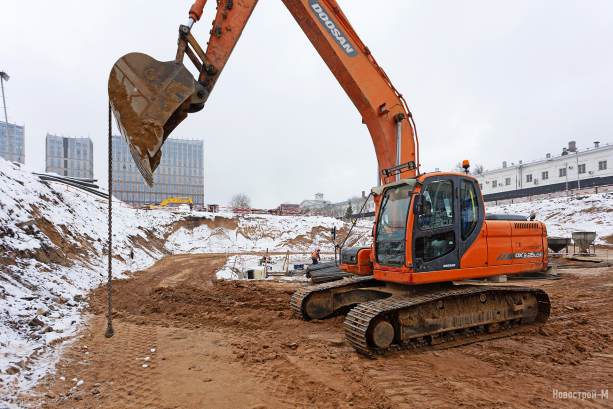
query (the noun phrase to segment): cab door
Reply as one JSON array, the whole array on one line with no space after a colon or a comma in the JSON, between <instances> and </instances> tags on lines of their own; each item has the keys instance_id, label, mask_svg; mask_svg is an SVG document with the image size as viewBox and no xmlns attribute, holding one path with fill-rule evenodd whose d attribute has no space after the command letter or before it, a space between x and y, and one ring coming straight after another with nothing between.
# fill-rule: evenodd
<instances>
[{"instance_id":1,"label":"cab door","mask_svg":"<svg viewBox=\"0 0 613 409\"><path fill-rule=\"evenodd\" d=\"M455 175L431 176L425 180L420 193L414 200L421 200L421 211L415 217L413 225L413 267L415 272L425 272L455 269L459 268L459 239L460 235L459 193L459 177Z\"/></svg>"},{"instance_id":2,"label":"cab door","mask_svg":"<svg viewBox=\"0 0 613 409\"><path fill-rule=\"evenodd\" d=\"M486 266L488 261L488 243L483 235L479 241L479 237L483 230L485 215L484 202L477 181L471 178L465 177L458 177L459 183L458 207L460 216L459 219L459 255L462 268L481 267Z\"/></svg>"}]
</instances>

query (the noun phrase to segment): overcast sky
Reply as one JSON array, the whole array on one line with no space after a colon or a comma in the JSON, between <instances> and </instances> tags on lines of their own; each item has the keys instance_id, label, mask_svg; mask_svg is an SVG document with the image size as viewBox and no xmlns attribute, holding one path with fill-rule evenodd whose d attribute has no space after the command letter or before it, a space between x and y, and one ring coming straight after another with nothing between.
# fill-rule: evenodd
<instances>
[{"instance_id":1,"label":"overcast sky","mask_svg":"<svg viewBox=\"0 0 613 409\"><path fill-rule=\"evenodd\" d=\"M415 119L420 140L422 171L449 170L463 158L490 168L501 166L502 161L514 162L544 157L546 153L558 153L573 139L582 149L597 141L613 143L613 1L474 1L338 0L353 26L407 101ZM189 116L171 136L204 140L205 202L225 205L233 193L244 192L252 198L254 207L272 208L283 202L299 203L321 191L327 200L340 201L369 189L376 183L376 160L372 142L360 115L280 0L260 0L204 110ZM185 23L192 0L158 1L28 1L2 0L0 19L0 69L12 76L5 89L10 122L26 125L26 164L43 171L45 134L92 137L95 152L94 175L106 185L107 119L107 82L112 65L120 56L137 50L164 62L175 58L178 26ZM192 32L201 44L206 44L214 11L213 0Z\"/></svg>"}]
</instances>

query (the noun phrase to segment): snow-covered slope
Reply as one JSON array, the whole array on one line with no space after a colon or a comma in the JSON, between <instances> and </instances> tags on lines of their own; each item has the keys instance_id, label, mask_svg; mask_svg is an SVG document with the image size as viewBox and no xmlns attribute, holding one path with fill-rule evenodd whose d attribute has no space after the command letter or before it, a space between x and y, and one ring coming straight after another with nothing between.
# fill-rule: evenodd
<instances>
[{"instance_id":1,"label":"snow-covered slope","mask_svg":"<svg viewBox=\"0 0 613 409\"><path fill-rule=\"evenodd\" d=\"M597 194L521 203L487 207L486 211L489 215L498 213L507 214L519 214L527 216L534 211L536 215L536 219L545 222L549 236L571 237L572 232L579 231L589 231L597 233L596 244L604 245L613 243L613 194L607 193Z\"/></svg>"}]
</instances>

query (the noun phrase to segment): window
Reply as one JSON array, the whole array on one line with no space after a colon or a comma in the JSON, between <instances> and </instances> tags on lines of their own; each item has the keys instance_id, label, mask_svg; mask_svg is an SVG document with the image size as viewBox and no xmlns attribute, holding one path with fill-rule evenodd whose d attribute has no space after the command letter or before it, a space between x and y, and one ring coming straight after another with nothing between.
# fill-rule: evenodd
<instances>
[{"instance_id":1,"label":"window","mask_svg":"<svg viewBox=\"0 0 613 409\"><path fill-rule=\"evenodd\" d=\"M405 261L406 226L409 207L411 203L412 195L412 186L404 185L399 187L387 189L382 200L380 215L376 235L376 258L378 263L385 265L404 265Z\"/></svg>"},{"instance_id":2,"label":"window","mask_svg":"<svg viewBox=\"0 0 613 409\"><path fill-rule=\"evenodd\" d=\"M434 260L450 253L454 251L455 247L455 233L452 231L433 235L430 237L420 237L415 240L415 257L421 259L425 262Z\"/></svg>"},{"instance_id":3,"label":"window","mask_svg":"<svg viewBox=\"0 0 613 409\"><path fill-rule=\"evenodd\" d=\"M598 164L598 169L599 171L606 170L607 168L607 161L599 161Z\"/></svg>"},{"instance_id":4,"label":"window","mask_svg":"<svg viewBox=\"0 0 613 409\"><path fill-rule=\"evenodd\" d=\"M482 183L479 183L479 186L482 191L483 187Z\"/></svg>"},{"instance_id":5,"label":"window","mask_svg":"<svg viewBox=\"0 0 613 409\"><path fill-rule=\"evenodd\" d=\"M71 171L71 177L74 177L74 171Z\"/></svg>"},{"instance_id":6,"label":"window","mask_svg":"<svg viewBox=\"0 0 613 409\"><path fill-rule=\"evenodd\" d=\"M55 162L53 158L51 158L50 164L51 162L51 167L55 167Z\"/></svg>"},{"instance_id":7,"label":"window","mask_svg":"<svg viewBox=\"0 0 613 409\"><path fill-rule=\"evenodd\" d=\"M527 175L526 176L526 182L532 182L533 179L531 174Z\"/></svg>"},{"instance_id":8,"label":"window","mask_svg":"<svg viewBox=\"0 0 613 409\"><path fill-rule=\"evenodd\" d=\"M509 186L510 184L511 186L511 178L506 178L505 181L505 185Z\"/></svg>"},{"instance_id":9,"label":"window","mask_svg":"<svg viewBox=\"0 0 613 409\"><path fill-rule=\"evenodd\" d=\"M542 171L542 175L541 179L543 180L547 180L549 178L548 173L548 171L544 171L543 173Z\"/></svg>"},{"instance_id":10,"label":"window","mask_svg":"<svg viewBox=\"0 0 613 409\"><path fill-rule=\"evenodd\" d=\"M492 180L492 187L495 188L496 188L498 183L495 179L493 182Z\"/></svg>"},{"instance_id":11,"label":"window","mask_svg":"<svg viewBox=\"0 0 613 409\"><path fill-rule=\"evenodd\" d=\"M565 168L560 168L559 171L559 177L563 177L567 176L567 169Z\"/></svg>"},{"instance_id":12,"label":"window","mask_svg":"<svg viewBox=\"0 0 613 409\"><path fill-rule=\"evenodd\" d=\"M578 165L578 172L579 174L583 174L586 173L586 166L585 164L582 164Z\"/></svg>"},{"instance_id":13,"label":"window","mask_svg":"<svg viewBox=\"0 0 613 409\"><path fill-rule=\"evenodd\" d=\"M419 215L418 222L418 227L422 230L435 229L453 225L453 186L451 181L442 181L430 183L423 194L425 202L424 203L423 213Z\"/></svg>"},{"instance_id":14,"label":"window","mask_svg":"<svg viewBox=\"0 0 613 409\"><path fill-rule=\"evenodd\" d=\"M477 224L479 212L478 206L477 195L474 186L470 181L462 180L460 184L460 198L461 220L461 236L462 240L466 240L473 232Z\"/></svg>"}]
</instances>

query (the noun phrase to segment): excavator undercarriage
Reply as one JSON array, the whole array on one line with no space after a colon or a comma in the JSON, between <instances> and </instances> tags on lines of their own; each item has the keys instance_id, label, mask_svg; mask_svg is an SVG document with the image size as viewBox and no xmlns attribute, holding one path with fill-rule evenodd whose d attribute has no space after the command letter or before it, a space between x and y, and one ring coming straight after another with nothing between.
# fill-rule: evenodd
<instances>
[{"instance_id":1,"label":"excavator undercarriage","mask_svg":"<svg viewBox=\"0 0 613 409\"><path fill-rule=\"evenodd\" d=\"M352 306L345 322L345 338L355 350L369 357L399 351L418 351L449 348L489 339L499 338L540 327L547 321L550 313L550 304L548 295L540 289L517 287L458 285L448 283L414 286L398 285L377 281L371 276L362 276L319 285L298 290L292 298L291 307L298 318L305 320L325 318L345 311Z\"/></svg>"}]
</instances>

